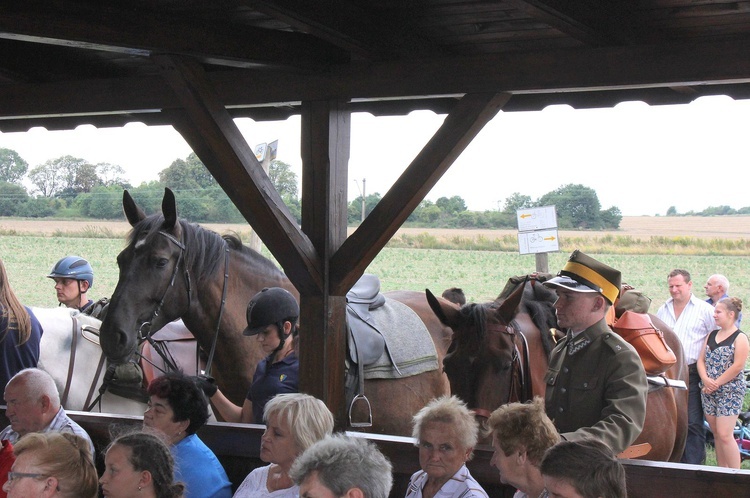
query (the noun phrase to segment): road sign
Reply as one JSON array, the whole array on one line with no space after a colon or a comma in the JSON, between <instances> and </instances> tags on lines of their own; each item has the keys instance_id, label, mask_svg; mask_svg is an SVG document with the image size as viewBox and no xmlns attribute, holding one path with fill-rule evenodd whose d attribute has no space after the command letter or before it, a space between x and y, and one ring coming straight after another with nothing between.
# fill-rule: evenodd
<instances>
[{"instance_id":1,"label":"road sign","mask_svg":"<svg viewBox=\"0 0 750 498\"><path fill-rule=\"evenodd\" d=\"M557 223L556 210L554 205L541 207L521 209L517 210L518 231L523 232L549 229L558 227Z\"/></svg>"},{"instance_id":2,"label":"road sign","mask_svg":"<svg viewBox=\"0 0 750 498\"><path fill-rule=\"evenodd\" d=\"M553 252L559 251L559 242L557 229L551 230L543 230L531 232L518 232L518 238L519 250L520 254L531 254Z\"/></svg>"},{"instance_id":3,"label":"road sign","mask_svg":"<svg viewBox=\"0 0 750 498\"><path fill-rule=\"evenodd\" d=\"M557 219L555 205L532 208L526 208L517 210L518 234L519 254L538 254L559 251L559 242L557 228Z\"/></svg>"}]
</instances>

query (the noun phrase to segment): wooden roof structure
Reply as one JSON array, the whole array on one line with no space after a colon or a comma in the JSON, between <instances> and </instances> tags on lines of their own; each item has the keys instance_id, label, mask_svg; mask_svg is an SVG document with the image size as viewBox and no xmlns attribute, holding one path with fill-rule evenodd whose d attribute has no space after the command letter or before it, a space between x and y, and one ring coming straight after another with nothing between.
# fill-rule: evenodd
<instances>
[{"instance_id":1,"label":"wooden roof structure","mask_svg":"<svg viewBox=\"0 0 750 498\"><path fill-rule=\"evenodd\" d=\"M654 105L686 103L704 95L727 95L735 99L750 98L750 1L698 0L633 0L626 2L586 0L243 0L137 0L104 3L92 0L6 0L0 4L0 131L23 131L38 125L54 131L91 123L97 127L120 126L132 121L175 126L270 249L300 291L304 329L321 332L303 335L301 362L303 389L325 399L343 421L344 294L471 140L498 111L538 110L552 104L568 104L576 108L606 107L631 99ZM347 171L351 112L366 111L376 115L405 114L420 108L446 114L445 122L354 234L346 237ZM246 116L258 120L283 119L293 114L302 115L302 227L296 225L232 119Z\"/></svg>"}]
</instances>

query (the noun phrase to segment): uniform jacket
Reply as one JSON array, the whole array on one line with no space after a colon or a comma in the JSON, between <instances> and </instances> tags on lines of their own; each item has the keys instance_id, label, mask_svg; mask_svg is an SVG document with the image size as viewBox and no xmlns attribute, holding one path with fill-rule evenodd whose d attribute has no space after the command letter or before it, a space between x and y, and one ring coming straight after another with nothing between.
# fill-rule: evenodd
<instances>
[{"instance_id":1,"label":"uniform jacket","mask_svg":"<svg viewBox=\"0 0 750 498\"><path fill-rule=\"evenodd\" d=\"M558 343L550 355L549 367L545 377L546 387L546 411L563 437L568 440L577 440L586 437L593 437L607 443L617 454L629 447L641 432L645 418L648 387L645 372L639 356L633 347L612 331L603 319L571 339L570 334ZM568 342L573 342L578 351L571 355L568 351Z\"/></svg>"}]
</instances>

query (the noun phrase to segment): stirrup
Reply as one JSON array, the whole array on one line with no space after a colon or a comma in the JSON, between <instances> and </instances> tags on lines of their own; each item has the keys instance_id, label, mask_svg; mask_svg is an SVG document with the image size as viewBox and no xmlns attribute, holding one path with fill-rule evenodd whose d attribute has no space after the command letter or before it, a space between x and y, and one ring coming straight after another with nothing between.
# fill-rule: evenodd
<instances>
[{"instance_id":1,"label":"stirrup","mask_svg":"<svg viewBox=\"0 0 750 498\"><path fill-rule=\"evenodd\" d=\"M361 428L372 427L372 413L371 406L369 401L364 394L356 394L350 403L349 412L349 423L350 427ZM367 408L368 414L368 421L364 422L352 422L352 413L354 406L357 401L361 401L365 403Z\"/></svg>"}]
</instances>

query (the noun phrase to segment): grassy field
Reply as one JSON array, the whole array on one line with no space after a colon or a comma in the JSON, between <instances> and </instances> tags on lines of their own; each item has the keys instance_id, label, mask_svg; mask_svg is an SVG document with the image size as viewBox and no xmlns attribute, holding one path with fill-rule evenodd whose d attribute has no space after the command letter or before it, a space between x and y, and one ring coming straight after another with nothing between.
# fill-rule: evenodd
<instances>
[{"instance_id":1,"label":"grassy field","mask_svg":"<svg viewBox=\"0 0 750 498\"><path fill-rule=\"evenodd\" d=\"M549 254L549 268L553 273L562 267L573 249L580 248L604 262L623 271L623 280L652 298L652 313L668 298L666 279L668 272L675 268L685 268L693 275L695 295L704 298L703 284L712 273L723 273L732 281L730 293L750 303L750 250L746 249L750 243L750 217L730 218L719 223L715 220L675 218L645 218L627 219L624 231L613 233L591 232L560 232L562 252ZM514 247L515 231L474 231L403 229L367 269L380 276L383 291L404 289L421 291L428 288L437 294L452 286L462 287L470 301L481 302L494 300L510 276L527 274L535 270L535 255L518 255ZM70 253L86 257L95 269L95 284L89 296L95 299L111 295L118 277L115 257L124 246L124 237L129 227L125 222L73 222L0 219L0 257L4 261L12 287L24 304L48 307L56 305L52 282L44 276L59 258ZM415 249L432 245L456 247L474 247L503 241L510 249L504 251L453 249ZM247 242L250 231L247 225L209 225L218 232L235 231ZM715 464L715 458L710 451L708 463ZM750 468L747 461L742 468Z\"/></svg>"}]
</instances>

